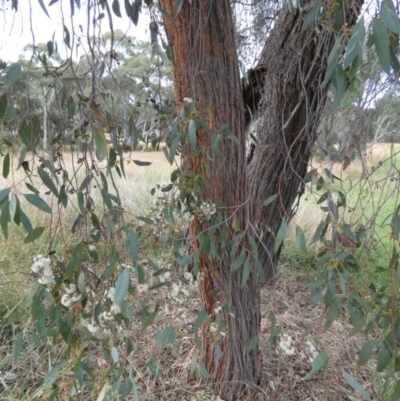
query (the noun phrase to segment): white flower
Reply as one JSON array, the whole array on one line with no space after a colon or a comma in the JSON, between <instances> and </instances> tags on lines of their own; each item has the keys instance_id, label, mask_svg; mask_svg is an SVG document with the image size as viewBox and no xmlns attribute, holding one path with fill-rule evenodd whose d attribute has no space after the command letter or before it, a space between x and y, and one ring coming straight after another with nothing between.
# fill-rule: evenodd
<instances>
[{"instance_id":1,"label":"white flower","mask_svg":"<svg viewBox=\"0 0 400 401\"><path fill-rule=\"evenodd\" d=\"M166 272L164 275L164 279L167 280L169 280L171 277L171 273L170 272Z\"/></svg>"},{"instance_id":2,"label":"white flower","mask_svg":"<svg viewBox=\"0 0 400 401\"><path fill-rule=\"evenodd\" d=\"M293 355L295 352L295 350L292 344L292 340L290 336L286 334L283 334L281 339L278 344L281 349L288 355Z\"/></svg>"},{"instance_id":3,"label":"white flower","mask_svg":"<svg viewBox=\"0 0 400 401\"><path fill-rule=\"evenodd\" d=\"M184 277L187 281L191 282L193 280L193 276L191 272L186 272L184 273Z\"/></svg>"},{"instance_id":4,"label":"white flower","mask_svg":"<svg viewBox=\"0 0 400 401\"><path fill-rule=\"evenodd\" d=\"M93 334L94 334L99 330L99 326L96 325L92 323L90 323L87 325L87 329Z\"/></svg>"},{"instance_id":5,"label":"white flower","mask_svg":"<svg viewBox=\"0 0 400 401\"><path fill-rule=\"evenodd\" d=\"M218 326L217 324L213 322L210 326L210 330L212 333L216 333L218 330Z\"/></svg>"},{"instance_id":6,"label":"white flower","mask_svg":"<svg viewBox=\"0 0 400 401\"><path fill-rule=\"evenodd\" d=\"M43 274L47 276L51 276L51 277L53 276L53 272L51 266L49 265L50 266L45 266L43 273Z\"/></svg>"},{"instance_id":7,"label":"white flower","mask_svg":"<svg viewBox=\"0 0 400 401\"><path fill-rule=\"evenodd\" d=\"M214 309L214 313L217 314L223 309L221 308L223 307L219 306L215 308Z\"/></svg>"},{"instance_id":8,"label":"white flower","mask_svg":"<svg viewBox=\"0 0 400 401\"><path fill-rule=\"evenodd\" d=\"M95 252L96 250L96 246L94 245L89 245L88 250L91 252Z\"/></svg>"},{"instance_id":9,"label":"white flower","mask_svg":"<svg viewBox=\"0 0 400 401\"><path fill-rule=\"evenodd\" d=\"M114 287L110 287L107 292L107 298L108 298L112 301L114 301L115 292L115 288Z\"/></svg>"},{"instance_id":10,"label":"white flower","mask_svg":"<svg viewBox=\"0 0 400 401\"><path fill-rule=\"evenodd\" d=\"M36 262L31 265L31 270L33 273L37 273L41 270L41 266L37 263Z\"/></svg>"},{"instance_id":11,"label":"white flower","mask_svg":"<svg viewBox=\"0 0 400 401\"><path fill-rule=\"evenodd\" d=\"M61 299L61 304L66 307L70 307L72 304L72 302L69 295L68 294L64 294Z\"/></svg>"},{"instance_id":12,"label":"white flower","mask_svg":"<svg viewBox=\"0 0 400 401\"><path fill-rule=\"evenodd\" d=\"M174 298L179 294L180 289L180 285L179 285L175 283L173 283L172 286L171 296Z\"/></svg>"},{"instance_id":13,"label":"white flower","mask_svg":"<svg viewBox=\"0 0 400 401\"><path fill-rule=\"evenodd\" d=\"M65 285L64 288L64 289L67 294L74 294L76 291L76 285L74 283L70 283L67 288Z\"/></svg>"},{"instance_id":14,"label":"white flower","mask_svg":"<svg viewBox=\"0 0 400 401\"><path fill-rule=\"evenodd\" d=\"M113 304L110 309L111 313L115 314L119 314L121 311L120 307L118 306L120 305L114 304Z\"/></svg>"},{"instance_id":15,"label":"white flower","mask_svg":"<svg viewBox=\"0 0 400 401\"><path fill-rule=\"evenodd\" d=\"M139 283L138 288L139 293L145 292L147 291L149 287L148 284L140 284Z\"/></svg>"}]
</instances>

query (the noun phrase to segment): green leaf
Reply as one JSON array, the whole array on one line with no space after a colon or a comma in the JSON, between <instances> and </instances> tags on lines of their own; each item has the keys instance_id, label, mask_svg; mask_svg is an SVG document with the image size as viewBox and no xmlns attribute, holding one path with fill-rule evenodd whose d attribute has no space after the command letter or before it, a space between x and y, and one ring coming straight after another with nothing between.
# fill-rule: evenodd
<instances>
[{"instance_id":1,"label":"green leaf","mask_svg":"<svg viewBox=\"0 0 400 401\"><path fill-rule=\"evenodd\" d=\"M263 205L266 206L267 206L273 202L278 196L278 194L274 194L276 195L273 195L269 197L264 201Z\"/></svg>"},{"instance_id":2,"label":"green leaf","mask_svg":"<svg viewBox=\"0 0 400 401\"><path fill-rule=\"evenodd\" d=\"M391 355L389 351L383 346L381 346L381 348L377 356L377 370L378 372L382 372L389 364L391 357Z\"/></svg>"},{"instance_id":3,"label":"green leaf","mask_svg":"<svg viewBox=\"0 0 400 401\"><path fill-rule=\"evenodd\" d=\"M46 187L50 189L50 190L54 195L58 197L58 192L56 186L50 177L48 173L41 168L38 168L37 170L40 177L43 183Z\"/></svg>"},{"instance_id":4,"label":"green leaf","mask_svg":"<svg viewBox=\"0 0 400 401\"><path fill-rule=\"evenodd\" d=\"M397 34L400 35L400 23L393 3L392 0L384 0L382 1L381 10L381 15L384 23L388 29Z\"/></svg>"},{"instance_id":5,"label":"green leaf","mask_svg":"<svg viewBox=\"0 0 400 401\"><path fill-rule=\"evenodd\" d=\"M239 218L235 216L232 221L232 227L235 231L239 231L240 229L240 222Z\"/></svg>"},{"instance_id":6,"label":"green leaf","mask_svg":"<svg viewBox=\"0 0 400 401\"><path fill-rule=\"evenodd\" d=\"M0 120L3 118L6 112L8 105L8 101L7 94L3 94L0 98Z\"/></svg>"},{"instance_id":7,"label":"green leaf","mask_svg":"<svg viewBox=\"0 0 400 401\"><path fill-rule=\"evenodd\" d=\"M325 292L324 291L320 289L315 289L310 295L310 303L314 305L318 304L319 302L323 300L325 296Z\"/></svg>"},{"instance_id":8,"label":"green leaf","mask_svg":"<svg viewBox=\"0 0 400 401\"><path fill-rule=\"evenodd\" d=\"M321 8L321 4L319 3L317 3L309 12L304 19L303 25L302 26L302 30L304 30L313 23L315 23L317 19L319 12Z\"/></svg>"},{"instance_id":9,"label":"green leaf","mask_svg":"<svg viewBox=\"0 0 400 401\"><path fill-rule=\"evenodd\" d=\"M345 58L343 64L344 69L348 68L360 53L362 57L362 46L365 36L365 31L364 18L362 17L354 27L352 33L352 35L347 45Z\"/></svg>"},{"instance_id":10,"label":"green leaf","mask_svg":"<svg viewBox=\"0 0 400 401\"><path fill-rule=\"evenodd\" d=\"M34 241L40 237L43 233L45 230L45 228L43 227L37 227L28 233L27 237L25 237L24 242L26 244Z\"/></svg>"},{"instance_id":11,"label":"green leaf","mask_svg":"<svg viewBox=\"0 0 400 401\"><path fill-rule=\"evenodd\" d=\"M300 248L305 255L307 255L308 254L307 249L305 236L302 230L297 225L296 230L296 246Z\"/></svg>"},{"instance_id":12,"label":"green leaf","mask_svg":"<svg viewBox=\"0 0 400 401\"><path fill-rule=\"evenodd\" d=\"M251 339L250 339L246 346L246 352L248 353L256 348L257 345L259 341L259 337L257 336L255 336Z\"/></svg>"},{"instance_id":13,"label":"green leaf","mask_svg":"<svg viewBox=\"0 0 400 401\"><path fill-rule=\"evenodd\" d=\"M389 400L390 401L399 401L400 397L400 382L397 382Z\"/></svg>"},{"instance_id":14,"label":"green leaf","mask_svg":"<svg viewBox=\"0 0 400 401\"><path fill-rule=\"evenodd\" d=\"M202 361L199 362L200 368L200 372L202 376L206 379L208 379L212 377L212 376L207 370L204 365Z\"/></svg>"},{"instance_id":15,"label":"green leaf","mask_svg":"<svg viewBox=\"0 0 400 401\"><path fill-rule=\"evenodd\" d=\"M344 93L340 101L340 107L345 108L349 106L360 98L360 94L359 90L356 89L356 90L349 88Z\"/></svg>"},{"instance_id":16,"label":"green leaf","mask_svg":"<svg viewBox=\"0 0 400 401\"><path fill-rule=\"evenodd\" d=\"M132 160L136 165L141 166L147 166L153 164L150 162L136 160Z\"/></svg>"},{"instance_id":17,"label":"green leaf","mask_svg":"<svg viewBox=\"0 0 400 401\"><path fill-rule=\"evenodd\" d=\"M324 80L321 85L321 89L323 89L329 82L333 73L336 68L337 62L337 60L344 46L342 42L342 36L339 36L336 40L334 46L333 46L327 61L327 67Z\"/></svg>"},{"instance_id":18,"label":"green leaf","mask_svg":"<svg viewBox=\"0 0 400 401\"><path fill-rule=\"evenodd\" d=\"M390 44L389 35L388 31L386 27L381 20L377 19L378 18L373 18L373 31L372 38L375 48L379 60L381 65L385 72L390 73L390 50L389 52Z\"/></svg>"},{"instance_id":19,"label":"green leaf","mask_svg":"<svg viewBox=\"0 0 400 401\"><path fill-rule=\"evenodd\" d=\"M250 273L251 268L250 263L250 261L248 257L245 262L243 267L242 282L241 284L242 288L245 286L248 280Z\"/></svg>"},{"instance_id":20,"label":"green leaf","mask_svg":"<svg viewBox=\"0 0 400 401\"><path fill-rule=\"evenodd\" d=\"M348 373L344 372L344 376L348 384L359 394L366 400L369 401L371 401L371 399L369 395L359 383L351 376Z\"/></svg>"},{"instance_id":21,"label":"green leaf","mask_svg":"<svg viewBox=\"0 0 400 401\"><path fill-rule=\"evenodd\" d=\"M10 169L10 155L11 154L7 153L4 158L3 161L3 177L6 179L8 177Z\"/></svg>"},{"instance_id":22,"label":"green leaf","mask_svg":"<svg viewBox=\"0 0 400 401\"><path fill-rule=\"evenodd\" d=\"M329 361L329 360L328 356L326 352L320 352L315 358L312 363L312 368L309 373L305 376L305 380L306 380L310 379L313 375L317 373L322 369L326 367Z\"/></svg>"},{"instance_id":23,"label":"green leaf","mask_svg":"<svg viewBox=\"0 0 400 401\"><path fill-rule=\"evenodd\" d=\"M0 225L5 237L8 238L8 224L10 221L10 204L11 203L7 202L2 209L2 213L0 217Z\"/></svg>"},{"instance_id":24,"label":"green leaf","mask_svg":"<svg viewBox=\"0 0 400 401\"><path fill-rule=\"evenodd\" d=\"M175 3L174 8L176 12L177 16L180 12L183 4L183 0L175 0Z\"/></svg>"},{"instance_id":25,"label":"green leaf","mask_svg":"<svg viewBox=\"0 0 400 401\"><path fill-rule=\"evenodd\" d=\"M196 149L197 136L196 129L196 124L194 120L190 120L188 128L188 136L191 147L193 151Z\"/></svg>"},{"instance_id":26,"label":"green leaf","mask_svg":"<svg viewBox=\"0 0 400 401\"><path fill-rule=\"evenodd\" d=\"M104 160L107 154L107 142L105 136L103 132L97 129L94 129L94 135L96 151L96 156L99 161L100 161Z\"/></svg>"},{"instance_id":27,"label":"green leaf","mask_svg":"<svg viewBox=\"0 0 400 401\"><path fill-rule=\"evenodd\" d=\"M276 253L279 249L282 244L288 228L288 225L285 218L283 218L281 225L276 236L274 248L274 252Z\"/></svg>"},{"instance_id":28,"label":"green leaf","mask_svg":"<svg viewBox=\"0 0 400 401\"><path fill-rule=\"evenodd\" d=\"M20 333L17 337L16 341L15 342L15 346L14 357L14 361L15 363L18 359L22 348L23 338L22 333Z\"/></svg>"},{"instance_id":29,"label":"green leaf","mask_svg":"<svg viewBox=\"0 0 400 401\"><path fill-rule=\"evenodd\" d=\"M155 356L153 355L147 365L151 373L156 377L161 377L161 370L158 362Z\"/></svg>"},{"instance_id":30,"label":"green leaf","mask_svg":"<svg viewBox=\"0 0 400 401\"><path fill-rule=\"evenodd\" d=\"M6 69L6 72L5 85L10 86L12 86L19 78L21 74L21 68L20 64L16 63L12 64Z\"/></svg>"},{"instance_id":31,"label":"green leaf","mask_svg":"<svg viewBox=\"0 0 400 401\"><path fill-rule=\"evenodd\" d=\"M114 12L117 17L122 18L121 12L120 9L119 1L117 0L113 0L112 7L112 8Z\"/></svg>"},{"instance_id":32,"label":"green leaf","mask_svg":"<svg viewBox=\"0 0 400 401\"><path fill-rule=\"evenodd\" d=\"M24 196L28 202L35 206L39 209L45 212L50 214L52 213L52 209L49 206L39 195L35 194L24 194Z\"/></svg>"},{"instance_id":33,"label":"green leaf","mask_svg":"<svg viewBox=\"0 0 400 401\"><path fill-rule=\"evenodd\" d=\"M119 277L115 286L115 288L114 303L120 306L126 295L128 291L130 279L129 273L129 269L125 269L121 274Z\"/></svg>"},{"instance_id":34,"label":"green leaf","mask_svg":"<svg viewBox=\"0 0 400 401\"><path fill-rule=\"evenodd\" d=\"M64 28L64 42L69 49L71 49L70 44L70 34L68 29L64 24L63 30ZM75 80L76 80L76 78L70 78L68 79Z\"/></svg>"},{"instance_id":35,"label":"green leaf","mask_svg":"<svg viewBox=\"0 0 400 401\"><path fill-rule=\"evenodd\" d=\"M6 199L7 199L10 192L10 189L12 188L5 188L1 190L0 191L0 204Z\"/></svg>"},{"instance_id":36,"label":"green leaf","mask_svg":"<svg viewBox=\"0 0 400 401\"><path fill-rule=\"evenodd\" d=\"M138 259L138 236L136 232L132 230L130 230L128 238L128 246L132 259L136 262Z\"/></svg>"},{"instance_id":37,"label":"green leaf","mask_svg":"<svg viewBox=\"0 0 400 401\"><path fill-rule=\"evenodd\" d=\"M334 299L334 300L331 304L328 309L326 321L324 325L324 329L325 331L329 329L336 318L337 316L338 309L339 303L337 299Z\"/></svg>"},{"instance_id":38,"label":"green leaf","mask_svg":"<svg viewBox=\"0 0 400 401\"><path fill-rule=\"evenodd\" d=\"M199 313L195 321L193 328L194 333L196 333L199 329L203 322L207 316L207 313L205 309L202 309Z\"/></svg>"},{"instance_id":39,"label":"green leaf","mask_svg":"<svg viewBox=\"0 0 400 401\"><path fill-rule=\"evenodd\" d=\"M44 4L43 0L38 0L39 3L42 9L49 18L50 18L50 17Z\"/></svg>"},{"instance_id":40,"label":"green leaf","mask_svg":"<svg viewBox=\"0 0 400 401\"><path fill-rule=\"evenodd\" d=\"M368 361L371 357L374 349L377 343L377 339L373 339L366 342L361 349L359 353L359 359L358 361L359 365L363 365L368 362Z\"/></svg>"},{"instance_id":41,"label":"green leaf","mask_svg":"<svg viewBox=\"0 0 400 401\"><path fill-rule=\"evenodd\" d=\"M52 41L48 41L47 44L47 46L49 57L51 57L53 53L54 49L54 45Z\"/></svg>"}]
</instances>

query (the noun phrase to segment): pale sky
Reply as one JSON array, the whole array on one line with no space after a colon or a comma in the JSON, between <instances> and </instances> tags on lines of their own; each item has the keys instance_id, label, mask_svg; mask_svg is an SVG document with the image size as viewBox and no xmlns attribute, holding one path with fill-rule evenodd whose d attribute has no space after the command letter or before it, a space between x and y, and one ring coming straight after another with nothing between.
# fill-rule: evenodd
<instances>
[{"instance_id":1,"label":"pale sky","mask_svg":"<svg viewBox=\"0 0 400 401\"><path fill-rule=\"evenodd\" d=\"M72 21L77 37L72 38L70 2L60 0L56 3L49 7L50 0L44 0L50 19L45 13L41 7L38 0L27 0L19 1L18 12L13 11L9 1L0 1L0 59L7 62L14 62L18 60L19 55L23 54L23 48L28 44L46 43L54 37L58 45L59 52L63 58L71 52L63 42L63 20L71 35L71 43L73 39L76 46L78 37L81 38L82 47L87 50L86 36L87 32L87 15L86 2L82 1L81 10L75 9L75 13ZM119 18L112 12L114 30L119 29L141 40L149 41L150 35L148 27L150 19L148 15L140 14L138 27L134 25L126 15L122 2L121 10L122 18ZM110 30L108 18L104 17L100 22L102 34ZM76 48L73 51L73 57L76 57ZM84 53L78 50L78 56ZM89 35L94 35L92 28ZM81 32L80 25L83 31Z\"/></svg>"}]
</instances>

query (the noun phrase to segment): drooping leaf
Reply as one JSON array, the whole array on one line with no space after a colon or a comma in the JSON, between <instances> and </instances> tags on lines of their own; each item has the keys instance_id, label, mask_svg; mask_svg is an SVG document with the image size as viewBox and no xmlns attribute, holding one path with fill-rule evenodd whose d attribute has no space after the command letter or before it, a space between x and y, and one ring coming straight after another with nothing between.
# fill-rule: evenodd
<instances>
[{"instance_id":1,"label":"drooping leaf","mask_svg":"<svg viewBox=\"0 0 400 401\"><path fill-rule=\"evenodd\" d=\"M344 69L348 68L360 53L362 57L362 46L365 36L365 31L364 18L362 17L353 28L352 35L347 45L345 58L343 64Z\"/></svg>"},{"instance_id":2,"label":"drooping leaf","mask_svg":"<svg viewBox=\"0 0 400 401\"><path fill-rule=\"evenodd\" d=\"M10 168L10 154L8 153L4 156L3 163L3 176L6 180L9 174Z\"/></svg>"},{"instance_id":3,"label":"drooping leaf","mask_svg":"<svg viewBox=\"0 0 400 401\"><path fill-rule=\"evenodd\" d=\"M183 3L184 0L175 0L175 3L174 8L176 12L177 16L180 13Z\"/></svg>"},{"instance_id":4,"label":"drooping leaf","mask_svg":"<svg viewBox=\"0 0 400 401\"><path fill-rule=\"evenodd\" d=\"M39 3L42 9L49 18L50 18L50 17L46 8L44 4L43 0L38 0Z\"/></svg>"},{"instance_id":5,"label":"drooping leaf","mask_svg":"<svg viewBox=\"0 0 400 401\"><path fill-rule=\"evenodd\" d=\"M383 0L381 6L381 13L383 21L387 28L391 30L393 32L399 35L400 35L400 22L398 17L393 3L392 0Z\"/></svg>"},{"instance_id":6,"label":"drooping leaf","mask_svg":"<svg viewBox=\"0 0 400 401\"><path fill-rule=\"evenodd\" d=\"M369 395L359 383L351 376L348 373L344 372L344 376L348 384L359 394L366 400L369 401L371 401L371 399Z\"/></svg>"},{"instance_id":7,"label":"drooping leaf","mask_svg":"<svg viewBox=\"0 0 400 401\"><path fill-rule=\"evenodd\" d=\"M19 78L21 74L21 68L20 64L16 63L12 64L6 69L6 72L5 85L10 86L12 86Z\"/></svg>"},{"instance_id":8,"label":"drooping leaf","mask_svg":"<svg viewBox=\"0 0 400 401\"><path fill-rule=\"evenodd\" d=\"M374 349L377 343L377 339L373 339L366 342L361 349L359 353L359 359L358 361L359 365L363 365L368 362L368 361L371 357Z\"/></svg>"},{"instance_id":9,"label":"drooping leaf","mask_svg":"<svg viewBox=\"0 0 400 401\"><path fill-rule=\"evenodd\" d=\"M314 359L312 363L312 368L309 373L305 376L305 380L306 380L310 379L313 375L317 373L321 370L326 367L329 361L329 360L328 356L326 352L320 352Z\"/></svg>"},{"instance_id":10,"label":"drooping leaf","mask_svg":"<svg viewBox=\"0 0 400 401\"><path fill-rule=\"evenodd\" d=\"M193 328L194 333L196 333L200 327L207 316L207 313L205 309L202 309L199 313L195 321Z\"/></svg>"},{"instance_id":11,"label":"drooping leaf","mask_svg":"<svg viewBox=\"0 0 400 401\"><path fill-rule=\"evenodd\" d=\"M50 207L39 195L35 194L24 194L24 196L28 202L35 206L39 209L45 212L50 214L52 213L52 209Z\"/></svg>"},{"instance_id":12,"label":"drooping leaf","mask_svg":"<svg viewBox=\"0 0 400 401\"><path fill-rule=\"evenodd\" d=\"M385 72L390 73L390 50L389 52L390 45L389 34L387 29L383 22L379 19L373 17L373 31L372 38L375 48L379 60L381 65Z\"/></svg>"},{"instance_id":13,"label":"drooping leaf","mask_svg":"<svg viewBox=\"0 0 400 401\"><path fill-rule=\"evenodd\" d=\"M107 155L107 142L104 134L102 131L95 128L94 131L94 138L95 142L96 156L99 161L100 161L104 160Z\"/></svg>"},{"instance_id":14,"label":"drooping leaf","mask_svg":"<svg viewBox=\"0 0 400 401\"><path fill-rule=\"evenodd\" d=\"M0 98L0 120L3 118L6 112L8 105L8 101L7 94L4 93Z\"/></svg>"},{"instance_id":15,"label":"drooping leaf","mask_svg":"<svg viewBox=\"0 0 400 401\"><path fill-rule=\"evenodd\" d=\"M267 206L273 202L274 202L274 201L278 196L278 194L274 194L276 195L269 196L264 202L263 205L266 206Z\"/></svg>"},{"instance_id":16,"label":"drooping leaf","mask_svg":"<svg viewBox=\"0 0 400 401\"><path fill-rule=\"evenodd\" d=\"M113 0L112 4L112 8L114 13L117 17L122 18L122 17L120 9L119 0Z\"/></svg>"},{"instance_id":17,"label":"drooping leaf","mask_svg":"<svg viewBox=\"0 0 400 401\"><path fill-rule=\"evenodd\" d=\"M282 244L288 228L288 225L285 218L283 218L282 221L281 225L278 231L276 236L274 248L274 252L277 252L280 247Z\"/></svg>"},{"instance_id":18,"label":"drooping leaf","mask_svg":"<svg viewBox=\"0 0 400 401\"><path fill-rule=\"evenodd\" d=\"M46 185L46 187L50 189L53 194L58 197L58 192L56 186L50 177L48 173L41 168L38 168L37 170L40 177L44 185Z\"/></svg>"},{"instance_id":19,"label":"drooping leaf","mask_svg":"<svg viewBox=\"0 0 400 401\"><path fill-rule=\"evenodd\" d=\"M193 151L196 149L197 137L196 128L196 124L194 120L190 120L188 128L188 136L190 144Z\"/></svg>"},{"instance_id":20,"label":"drooping leaf","mask_svg":"<svg viewBox=\"0 0 400 401\"><path fill-rule=\"evenodd\" d=\"M121 274L118 279L116 283L115 288L114 303L120 306L126 295L129 287L129 280L130 278L129 273L129 269L125 269Z\"/></svg>"},{"instance_id":21,"label":"drooping leaf","mask_svg":"<svg viewBox=\"0 0 400 401\"><path fill-rule=\"evenodd\" d=\"M43 233L45 229L44 227L38 227L34 229L31 231L27 233L29 234L25 237L24 242L26 244L34 241L40 237Z\"/></svg>"}]
</instances>

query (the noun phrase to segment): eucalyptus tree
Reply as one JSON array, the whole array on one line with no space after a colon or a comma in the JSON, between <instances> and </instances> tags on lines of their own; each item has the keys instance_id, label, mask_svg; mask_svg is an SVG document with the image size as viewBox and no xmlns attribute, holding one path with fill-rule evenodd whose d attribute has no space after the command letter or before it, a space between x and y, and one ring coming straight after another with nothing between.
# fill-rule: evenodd
<instances>
[{"instance_id":1,"label":"eucalyptus tree","mask_svg":"<svg viewBox=\"0 0 400 401\"><path fill-rule=\"evenodd\" d=\"M172 65L177 118L171 125L169 147L165 152L170 162L174 162L176 152L181 154L184 166L172 176L174 183L180 191L180 206L192 213L187 238L204 308L195 325L197 329L207 318L208 324L202 325L202 375L213 383L213 387L225 400L236 400L260 381L261 367L259 358L260 302L260 280L272 280L276 271L285 232L295 210L292 205L303 193L312 147L316 140L320 118L326 102L329 84L333 85L335 97L330 108L350 106L360 95L360 81L357 75L363 60L363 43L374 47L382 67L387 74L398 72L398 39L400 28L397 10L391 0L381 2L380 16L374 17L369 24L372 33L367 35L366 22L361 14L364 1L316 3L289 2L281 7L275 4L267 14L271 20L257 64L249 70L240 72L233 7L230 0L158 0L162 20L154 11L155 1L145 0L153 18L150 28L153 47L160 40L166 54ZM115 38L111 37L111 51L99 63L90 38L92 93L79 101L99 120L86 119L86 126L100 122L107 128L112 120L100 111L95 94L104 73L103 62L114 64L117 58L114 50ZM120 2L89 1L88 20L96 21L107 15L112 26L112 11L117 17L122 18ZM126 15L137 25L143 4L141 0L124 1ZM254 128L256 145L246 159L247 131ZM126 68L123 73L126 84L135 85ZM101 158L105 157L101 134L97 135ZM214 212L199 216L196 210L206 207ZM70 47L70 35L65 34L65 40ZM261 4L253 0L249 8ZM165 30L165 37L161 32L161 25ZM131 245L137 258L137 249Z\"/></svg>"}]
</instances>

